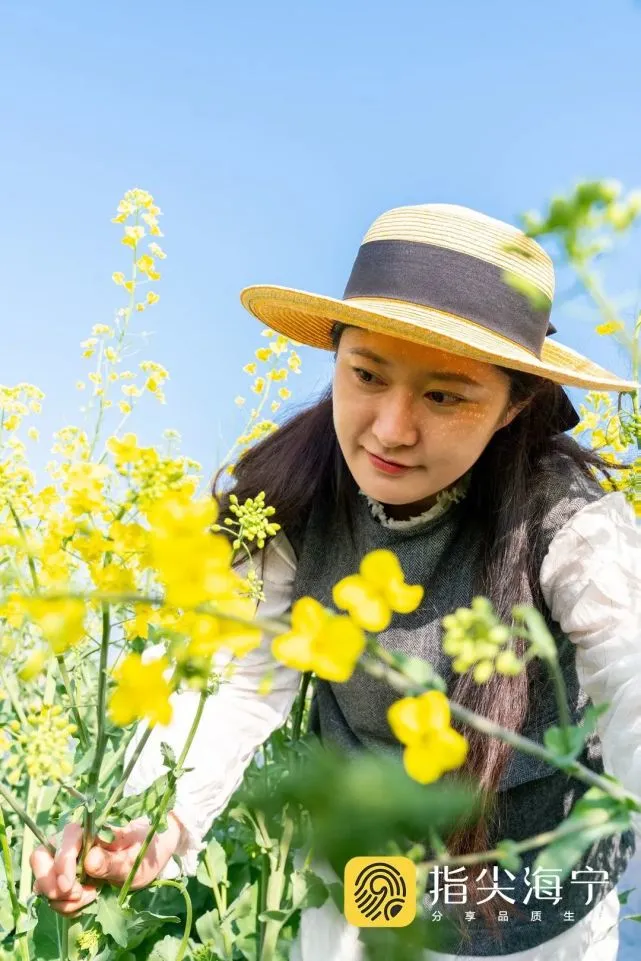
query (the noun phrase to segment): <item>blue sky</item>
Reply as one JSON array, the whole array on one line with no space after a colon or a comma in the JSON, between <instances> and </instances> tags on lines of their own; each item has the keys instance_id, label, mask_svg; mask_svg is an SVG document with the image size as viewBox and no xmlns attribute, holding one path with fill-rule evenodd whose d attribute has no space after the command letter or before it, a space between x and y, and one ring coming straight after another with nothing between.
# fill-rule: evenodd
<instances>
[{"instance_id":1,"label":"blue sky","mask_svg":"<svg viewBox=\"0 0 641 961\"><path fill-rule=\"evenodd\" d=\"M249 379L240 369L264 343L260 324L242 309L237 293L250 283L275 283L341 296L362 236L375 216L396 205L430 202L461 203L509 221L586 177L613 177L629 188L641 186L641 126L639 122L641 7L630 0L543 0L537 4L456 2L288 2L224 4L189 2L146 5L0 0L1 229L0 250L1 382L33 381L46 392L42 438L61 425L79 422L75 381L88 371L77 346L95 322L109 322L120 301L110 273L126 267L126 252L110 219L123 192L134 185L150 190L162 208L165 251L159 304L138 326L155 332L144 352L170 369L166 408L147 401L131 424L146 442L153 442L168 425L182 432L184 452L200 460L209 474L245 425L232 397L247 390ZM552 313L559 340L626 376L631 363L616 345L598 337L574 304ZM303 374L290 379L296 403L311 399L331 379L331 354L302 347ZM612 289L623 297L629 319L640 298L638 244L629 244L610 269ZM575 404L584 395L570 388Z\"/></svg>"}]
</instances>

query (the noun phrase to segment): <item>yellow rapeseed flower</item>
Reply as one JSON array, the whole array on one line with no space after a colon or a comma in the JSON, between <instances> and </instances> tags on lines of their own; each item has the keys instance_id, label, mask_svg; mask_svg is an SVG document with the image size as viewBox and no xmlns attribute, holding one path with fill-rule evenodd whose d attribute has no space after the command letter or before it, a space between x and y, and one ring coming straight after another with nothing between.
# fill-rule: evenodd
<instances>
[{"instance_id":1,"label":"yellow rapeseed flower","mask_svg":"<svg viewBox=\"0 0 641 961\"><path fill-rule=\"evenodd\" d=\"M601 335L609 335L624 329L624 324L620 321L611 321L599 325L595 328L597 333Z\"/></svg>"},{"instance_id":2,"label":"yellow rapeseed flower","mask_svg":"<svg viewBox=\"0 0 641 961\"><path fill-rule=\"evenodd\" d=\"M273 638L272 651L275 658L288 666L304 672L313 671L321 678L332 681L343 682L349 679L366 644L366 638L360 627L348 616L332 614L313 598L304 596L293 604L291 616L291 631Z\"/></svg>"},{"instance_id":3,"label":"yellow rapeseed flower","mask_svg":"<svg viewBox=\"0 0 641 961\"><path fill-rule=\"evenodd\" d=\"M33 596L23 600L24 607L30 618L40 629L44 638L49 644L56 655L61 654L79 642L84 637L85 606L83 600L71 598L48 599Z\"/></svg>"},{"instance_id":4,"label":"yellow rapeseed flower","mask_svg":"<svg viewBox=\"0 0 641 961\"><path fill-rule=\"evenodd\" d=\"M402 613L409 613L417 609L423 598L424 588L420 585L407 585L404 580L404 575L397 557L391 550L381 549L370 552L363 558L359 569L360 573L343 578L334 585L332 592L334 603L340 608L347 610L355 622L365 629L374 632L385 630L389 626L393 612Z\"/></svg>"},{"instance_id":5,"label":"yellow rapeseed flower","mask_svg":"<svg viewBox=\"0 0 641 961\"><path fill-rule=\"evenodd\" d=\"M406 746L403 755L404 767L410 777L423 784L431 783L439 779L446 771L458 768L465 762L469 747L465 738L450 727L450 710L447 698L441 691L430 691L415 697L407 697L395 702L388 710L387 715L390 726L397 739Z\"/></svg>"},{"instance_id":6,"label":"yellow rapeseed flower","mask_svg":"<svg viewBox=\"0 0 641 961\"><path fill-rule=\"evenodd\" d=\"M146 718L151 726L158 724L167 725L172 719L172 707L170 703L171 688L164 675L170 665L165 656L145 663L138 653L129 653L113 672L116 687L109 699L109 714L114 724L123 727L136 720Z\"/></svg>"},{"instance_id":7,"label":"yellow rapeseed flower","mask_svg":"<svg viewBox=\"0 0 641 961\"><path fill-rule=\"evenodd\" d=\"M136 463L141 459L142 451L138 444L137 436L133 433L129 432L120 438L113 436L108 439L106 445L108 450L113 454L116 467L120 472L124 472L126 465Z\"/></svg>"}]
</instances>

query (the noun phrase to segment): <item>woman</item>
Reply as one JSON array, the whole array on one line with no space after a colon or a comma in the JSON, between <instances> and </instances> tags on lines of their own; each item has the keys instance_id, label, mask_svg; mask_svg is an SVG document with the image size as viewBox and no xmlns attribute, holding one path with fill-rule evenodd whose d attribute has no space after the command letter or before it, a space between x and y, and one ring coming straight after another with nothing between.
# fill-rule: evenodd
<instances>
[{"instance_id":1,"label":"woman","mask_svg":"<svg viewBox=\"0 0 641 961\"><path fill-rule=\"evenodd\" d=\"M494 676L483 685L455 672L441 649L442 618L477 595L488 595L501 619L509 624L514 604L533 604L542 611L557 642L573 720L578 723L588 702L612 702L579 760L594 771L615 773L630 790L641 791L641 752L633 724L641 709L628 681L638 668L639 548L633 512L623 493L605 493L589 468L607 471L608 462L562 434L579 420L561 384L620 391L637 387L548 338L555 332L548 319L554 284L553 264L539 245L511 226L460 206L432 204L397 208L378 217L363 240L342 301L279 287L247 287L240 299L259 320L298 342L335 351L332 390L247 453L236 466L234 492L241 501L263 489L282 529L263 551L264 600L257 613L276 617L307 594L332 607L331 587L373 549L385 546L397 552L408 583L425 584L424 601L412 615L396 615L380 638L384 646L428 659L447 681L449 697L505 726L538 740L557 721L554 699L539 661L518 677ZM619 916L616 884L634 849L634 834L630 832L594 843L559 899L532 898L534 851L518 873L468 877L466 906L477 916L463 925L458 949L468 957L501 956L523 961L571 957L602 961L616 958L617 931L603 937ZM202 838L235 791L257 747L286 720L299 688L300 672L273 659L268 639L240 662L231 681L211 700L188 760L195 769L181 780L169 830L158 838L139 871L136 886L145 885L166 868L174 852L193 873ZM484 817L471 829L445 840L452 854L486 850L504 836L516 840L556 827L586 786L493 740L466 729L470 749L464 770L476 778L489 804ZM399 694L358 669L344 685L316 679L310 726L322 739L350 750L401 750L387 723L386 710ZM358 933L329 902L304 912L292 956L303 961L358 961L364 951ZM73 879L80 832L70 825L54 862L39 848L33 859L38 887L62 913L72 913L96 895ZM129 791L139 791L161 771L160 739L181 745L195 709L194 694L178 694L172 727L156 730L131 777ZM116 842L91 849L84 864L90 875L122 883L145 827L135 824L119 832ZM582 872L601 871L594 896L586 899ZM258 683L269 668L275 672L270 694L258 695ZM230 494L216 492L220 472L213 487L225 514ZM329 880L337 879L328 864L312 865ZM507 909L509 923L497 924L498 911ZM426 952L426 957L449 959L455 955ZM494 899L483 896L498 886L503 893Z\"/></svg>"}]
</instances>

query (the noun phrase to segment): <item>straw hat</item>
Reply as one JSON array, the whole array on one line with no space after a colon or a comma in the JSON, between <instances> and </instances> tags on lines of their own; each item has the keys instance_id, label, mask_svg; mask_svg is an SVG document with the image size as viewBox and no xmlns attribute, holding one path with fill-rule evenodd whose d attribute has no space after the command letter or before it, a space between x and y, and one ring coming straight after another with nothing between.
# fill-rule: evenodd
<instances>
[{"instance_id":1,"label":"straw hat","mask_svg":"<svg viewBox=\"0 0 641 961\"><path fill-rule=\"evenodd\" d=\"M635 390L641 385L624 379L549 337L557 331L549 322L554 286L554 264L542 247L515 227L463 206L444 204L421 204L391 209L377 218L364 236L342 300L276 285L252 285L241 291L241 303L258 319L277 332L306 345L333 351L330 330L336 321L548 378L558 384L617 392Z\"/></svg>"}]
</instances>

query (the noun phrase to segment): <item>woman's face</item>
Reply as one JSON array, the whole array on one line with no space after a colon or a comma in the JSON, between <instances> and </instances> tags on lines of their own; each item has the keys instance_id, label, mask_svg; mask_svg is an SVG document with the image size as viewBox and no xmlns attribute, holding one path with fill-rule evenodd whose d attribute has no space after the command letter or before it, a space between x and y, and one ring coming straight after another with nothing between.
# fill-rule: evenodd
<instances>
[{"instance_id":1,"label":"woman's face","mask_svg":"<svg viewBox=\"0 0 641 961\"><path fill-rule=\"evenodd\" d=\"M368 495L384 504L389 516L400 519L423 512L435 503L437 494L455 484L477 460L496 431L505 426L516 416L520 408L508 408L509 382L508 376L491 364L459 356L390 336L352 327L343 331L336 359L333 383L333 418L339 443L349 469L360 488ZM374 455L410 468L396 474L385 472L369 455Z\"/></svg>"}]
</instances>

